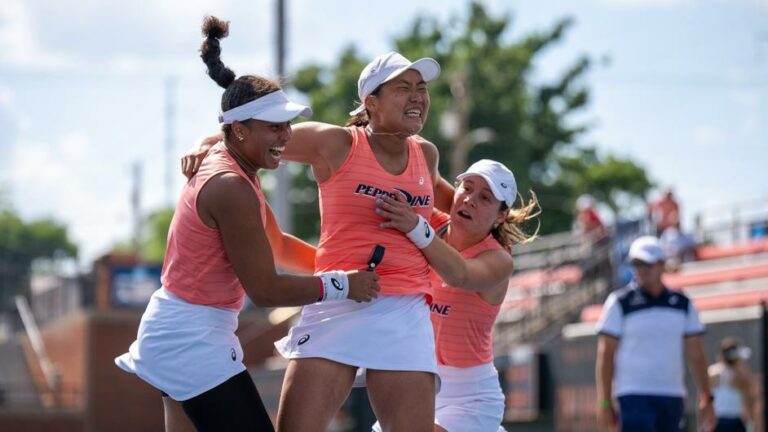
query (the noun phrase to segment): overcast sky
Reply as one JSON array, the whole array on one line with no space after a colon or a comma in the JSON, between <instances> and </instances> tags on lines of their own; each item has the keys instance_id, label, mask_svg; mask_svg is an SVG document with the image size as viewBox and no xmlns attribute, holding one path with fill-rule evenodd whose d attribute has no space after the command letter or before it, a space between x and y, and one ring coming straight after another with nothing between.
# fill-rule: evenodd
<instances>
[{"instance_id":1,"label":"overcast sky","mask_svg":"<svg viewBox=\"0 0 768 432\"><path fill-rule=\"evenodd\" d=\"M173 201L184 180L176 171L178 159L196 138L214 131L221 91L206 75L197 54L201 17L210 13L232 21L230 35L223 43L224 58L237 72L275 75L273 1L186 0L182 1L0 0L0 187L24 218L52 217L67 225L86 265L116 241L131 237L131 165L142 162L142 209L146 213L167 203L165 184L165 87L169 77L174 79L175 123L171 163L173 170ZM509 38L549 28L559 19L571 15L576 23L561 44L545 53L537 65L537 81L557 76L579 55L611 60L599 63L587 74L592 103L579 118L593 125L583 142L642 164L658 184L673 186L680 198L686 222L702 210L711 215L737 206L768 202L768 0L575 0L497 1L484 2L494 14L511 13L514 21ZM466 15L468 3L456 0L360 2L288 0L288 73L307 63L333 64L342 49L354 43L367 58L392 49L394 37L402 33L419 13L446 18Z\"/></svg>"}]
</instances>

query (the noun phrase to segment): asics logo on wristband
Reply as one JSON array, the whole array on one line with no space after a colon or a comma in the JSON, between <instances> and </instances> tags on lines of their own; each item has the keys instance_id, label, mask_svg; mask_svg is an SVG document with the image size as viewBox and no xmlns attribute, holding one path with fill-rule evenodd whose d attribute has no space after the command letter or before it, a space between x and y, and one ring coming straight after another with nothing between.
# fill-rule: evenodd
<instances>
[{"instance_id":1,"label":"asics logo on wristband","mask_svg":"<svg viewBox=\"0 0 768 432\"><path fill-rule=\"evenodd\" d=\"M345 272L341 271L331 271L322 273L319 275L324 287L324 295L322 301L327 301L342 300L348 298L349 292L349 281ZM331 289L332 286L335 289Z\"/></svg>"},{"instance_id":2,"label":"asics logo on wristband","mask_svg":"<svg viewBox=\"0 0 768 432\"><path fill-rule=\"evenodd\" d=\"M422 215L417 215L418 219L416 226L405 235L417 248L422 249L427 248L434 238L434 230Z\"/></svg>"}]
</instances>

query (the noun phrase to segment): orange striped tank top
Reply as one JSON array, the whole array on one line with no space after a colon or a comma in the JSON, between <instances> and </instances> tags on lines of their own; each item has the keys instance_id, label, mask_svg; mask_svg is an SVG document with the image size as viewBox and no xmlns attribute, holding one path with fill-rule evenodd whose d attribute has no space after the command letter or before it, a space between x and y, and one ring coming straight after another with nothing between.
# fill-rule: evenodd
<instances>
[{"instance_id":1,"label":"orange striped tank top","mask_svg":"<svg viewBox=\"0 0 768 432\"><path fill-rule=\"evenodd\" d=\"M351 149L344 163L329 179L319 184L321 231L314 269L318 272L334 270L359 270L365 268L375 245L380 244L386 248L383 260L375 270L380 276L381 295L407 295L423 293L429 297L431 290L428 264L422 253L401 232L394 229L383 229L378 226L385 220L375 213L375 200L383 194L394 193L397 189L404 194L416 212L428 218L432 211L434 198L430 173L420 146L414 139L408 139L409 158L405 171L398 175L391 174L380 166L369 144L364 128L352 128L353 136Z\"/></svg>"},{"instance_id":2,"label":"orange striped tank top","mask_svg":"<svg viewBox=\"0 0 768 432\"><path fill-rule=\"evenodd\" d=\"M431 274L434 291L431 307L431 317L435 335L437 364L463 368L491 362L493 358L492 336L493 326L501 305L491 305L481 297L479 293L452 287L445 284L433 270ZM484 240L460 252L463 258L468 259L488 250L504 249L490 234ZM448 221L447 215L441 214L437 217L432 217L430 222L435 228L444 227Z\"/></svg>"},{"instance_id":3,"label":"orange striped tank top","mask_svg":"<svg viewBox=\"0 0 768 432\"><path fill-rule=\"evenodd\" d=\"M161 278L164 288L190 303L240 310L244 301L244 290L226 254L219 230L207 226L200 218L197 211L197 201L199 193L208 180L223 172L233 172L248 180L259 200L262 223L266 221L265 199L257 179L255 183L250 180L227 151L223 144L217 144L212 148L202 164L197 174L190 179L184 187L176 208L169 230L166 251Z\"/></svg>"}]
</instances>

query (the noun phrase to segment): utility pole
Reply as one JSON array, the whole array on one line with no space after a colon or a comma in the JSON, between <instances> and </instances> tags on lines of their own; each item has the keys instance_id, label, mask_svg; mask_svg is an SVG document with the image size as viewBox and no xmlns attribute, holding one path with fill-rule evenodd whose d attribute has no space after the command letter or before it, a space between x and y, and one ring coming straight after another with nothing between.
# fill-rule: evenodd
<instances>
[{"instance_id":1,"label":"utility pole","mask_svg":"<svg viewBox=\"0 0 768 432\"><path fill-rule=\"evenodd\" d=\"M141 228L141 186L142 164L140 161L135 161L132 167L132 185L131 200L132 232L132 250L138 257L140 252L139 243L139 239Z\"/></svg>"},{"instance_id":2,"label":"utility pole","mask_svg":"<svg viewBox=\"0 0 768 432\"><path fill-rule=\"evenodd\" d=\"M468 165L467 161L468 155L475 145L491 142L495 137L495 131L487 127L482 127L470 130L469 120L470 100L467 72L463 70L456 73L451 80L451 92L455 103L441 115L439 128L441 135L450 142L449 163L450 179L455 179Z\"/></svg>"},{"instance_id":3,"label":"utility pole","mask_svg":"<svg viewBox=\"0 0 768 432\"><path fill-rule=\"evenodd\" d=\"M468 110L469 97L468 90L466 72L462 70L456 73L451 82L451 91L455 102L447 121L453 122L453 130L452 145L450 151L450 179L454 179L465 169L467 156L469 151L468 134L469 125Z\"/></svg>"},{"instance_id":4,"label":"utility pole","mask_svg":"<svg viewBox=\"0 0 768 432\"><path fill-rule=\"evenodd\" d=\"M166 78L165 85L165 156L164 164L165 176L164 187L165 185L165 203L167 207L173 207L174 199L173 182L175 170L172 168L176 166L173 162L173 153L175 141L175 87L176 81L175 77L170 76Z\"/></svg>"},{"instance_id":5,"label":"utility pole","mask_svg":"<svg viewBox=\"0 0 768 432\"><path fill-rule=\"evenodd\" d=\"M285 232L292 232L293 228L292 209L288 197L291 186L291 180L288 168L285 164L281 164L275 172L277 183L276 190L270 196L270 203L275 212L278 223ZM286 27L285 0L276 0L276 63L278 76L282 79L285 75L285 39Z\"/></svg>"}]
</instances>

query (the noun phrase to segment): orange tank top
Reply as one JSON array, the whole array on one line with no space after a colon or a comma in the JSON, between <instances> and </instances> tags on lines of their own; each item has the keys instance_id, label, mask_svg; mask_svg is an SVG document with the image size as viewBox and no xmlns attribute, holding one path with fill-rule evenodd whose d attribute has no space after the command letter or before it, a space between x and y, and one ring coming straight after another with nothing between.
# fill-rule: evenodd
<instances>
[{"instance_id":1,"label":"orange tank top","mask_svg":"<svg viewBox=\"0 0 768 432\"><path fill-rule=\"evenodd\" d=\"M430 307L432 324L434 329L437 361L441 365L464 368L491 362L493 358L492 333L494 323L500 309L500 305L490 305L479 293L452 287L445 284L436 272L432 271L431 276L433 283L433 301ZM460 252L464 259L472 258L485 251L504 248L489 234L484 240ZM430 222L436 229L445 227L448 221L447 215L441 214L437 217L433 216Z\"/></svg>"},{"instance_id":2,"label":"orange tank top","mask_svg":"<svg viewBox=\"0 0 768 432\"><path fill-rule=\"evenodd\" d=\"M255 183L249 179L228 152L223 144L217 144L212 148L202 164L197 174L190 179L184 187L176 208L169 230L166 251L161 278L164 288L190 303L240 310L244 301L244 290L226 254L219 230L209 227L201 220L197 211L197 201L199 193L208 180L221 173L233 172L248 180L259 200L262 223L266 221L266 201L257 178Z\"/></svg>"},{"instance_id":3,"label":"orange tank top","mask_svg":"<svg viewBox=\"0 0 768 432\"><path fill-rule=\"evenodd\" d=\"M421 251L412 244L403 233L394 229L383 229L378 226L385 220L375 213L375 201L379 196L399 190L405 195L416 212L428 219L431 213L434 199L430 173L420 146L414 139L408 139L409 158L405 171L398 175L391 174L380 166L369 144L364 128L351 128L353 135L351 148L345 162L329 179L319 184L321 231L314 268L318 272L334 270L358 270L365 269L375 244L380 244L386 248L383 260L376 268L383 295L407 295L425 293L428 299L431 292L428 264Z\"/></svg>"}]
</instances>

